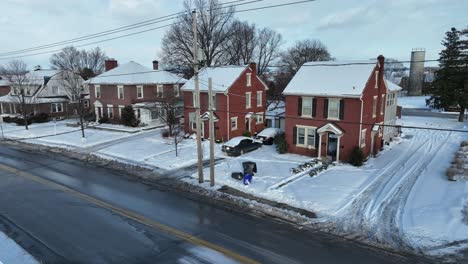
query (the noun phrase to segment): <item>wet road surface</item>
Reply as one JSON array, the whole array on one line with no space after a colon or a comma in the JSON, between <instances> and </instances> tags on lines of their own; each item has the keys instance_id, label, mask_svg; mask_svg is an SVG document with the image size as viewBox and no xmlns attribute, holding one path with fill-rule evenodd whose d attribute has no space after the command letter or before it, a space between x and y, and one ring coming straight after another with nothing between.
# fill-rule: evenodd
<instances>
[{"instance_id":1,"label":"wet road surface","mask_svg":"<svg viewBox=\"0 0 468 264\"><path fill-rule=\"evenodd\" d=\"M140 183L122 174L105 168L95 167L57 155L35 154L0 145L0 229L15 240L40 261L47 263L234 263L238 262L257 263L418 263L421 259L391 255L322 233L302 230L273 220L244 214L176 192L166 191Z\"/></svg>"}]
</instances>

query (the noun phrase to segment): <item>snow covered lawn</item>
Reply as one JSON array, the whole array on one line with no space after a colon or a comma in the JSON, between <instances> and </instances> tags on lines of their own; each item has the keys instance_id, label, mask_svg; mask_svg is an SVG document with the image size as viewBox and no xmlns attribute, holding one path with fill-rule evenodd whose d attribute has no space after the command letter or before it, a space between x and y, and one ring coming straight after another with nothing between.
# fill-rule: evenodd
<instances>
[{"instance_id":1,"label":"snow covered lawn","mask_svg":"<svg viewBox=\"0 0 468 264\"><path fill-rule=\"evenodd\" d=\"M0 263L7 264L13 263L32 264L38 264L38 262L22 248L18 245L12 240L0 231Z\"/></svg>"},{"instance_id":2,"label":"snow covered lawn","mask_svg":"<svg viewBox=\"0 0 468 264\"><path fill-rule=\"evenodd\" d=\"M403 107L404 108L408 108L425 109L429 109L429 108L426 104L426 99L430 99L430 96L399 96L397 99L397 103L398 105Z\"/></svg>"},{"instance_id":3,"label":"snow covered lawn","mask_svg":"<svg viewBox=\"0 0 468 264\"><path fill-rule=\"evenodd\" d=\"M159 134L154 136L122 143L103 149L96 153L103 156L113 158L119 158L147 165L151 165L160 168L169 170L179 168L196 164L197 160L197 156L196 141L192 139L186 139L178 144L178 156L176 157L174 142L169 139L165 139ZM209 141L202 141L204 159L209 159ZM215 157L223 156L220 144L215 144Z\"/></svg>"},{"instance_id":4,"label":"snow covered lawn","mask_svg":"<svg viewBox=\"0 0 468 264\"><path fill-rule=\"evenodd\" d=\"M3 126L4 135L6 138L17 139L27 139L26 142L38 144L49 145L69 148L73 148L77 147L82 148L89 147L108 142L121 138L128 137L134 135L129 133L108 131L91 129L86 129L85 132L86 139L82 140L81 135L81 131L79 127L70 127L66 125L70 121L59 121L55 124L52 122L33 124L29 126L29 130L26 130L25 127L9 123L4 123Z\"/></svg>"}]
</instances>

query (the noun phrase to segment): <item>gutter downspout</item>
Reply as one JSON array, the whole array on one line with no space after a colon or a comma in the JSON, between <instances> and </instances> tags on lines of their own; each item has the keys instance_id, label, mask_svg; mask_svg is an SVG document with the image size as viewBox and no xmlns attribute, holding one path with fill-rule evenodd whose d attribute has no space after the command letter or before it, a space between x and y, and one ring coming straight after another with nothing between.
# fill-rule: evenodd
<instances>
[{"instance_id":1,"label":"gutter downspout","mask_svg":"<svg viewBox=\"0 0 468 264\"><path fill-rule=\"evenodd\" d=\"M230 94L226 93L225 94L227 98L227 110L226 114L227 116L226 120L227 124L226 123L227 127L227 136L228 136L227 140L230 140L230 124L231 122L229 117L230 113L230 104L229 95Z\"/></svg>"},{"instance_id":2,"label":"gutter downspout","mask_svg":"<svg viewBox=\"0 0 468 264\"><path fill-rule=\"evenodd\" d=\"M361 105L360 122L359 139L358 145L360 149L361 147L362 138L361 140L362 134L362 130L363 114L363 101L362 96L360 97Z\"/></svg>"}]
</instances>

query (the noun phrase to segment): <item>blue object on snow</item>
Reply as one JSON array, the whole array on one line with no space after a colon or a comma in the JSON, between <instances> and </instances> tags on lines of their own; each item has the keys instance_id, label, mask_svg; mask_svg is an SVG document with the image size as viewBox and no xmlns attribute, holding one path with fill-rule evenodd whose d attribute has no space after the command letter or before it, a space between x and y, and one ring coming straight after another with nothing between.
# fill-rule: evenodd
<instances>
[{"instance_id":1,"label":"blue object on snow","mask_svg":"<svg viewBox=\"0 0 468 264\"><path fill-rule=\"evenodd\" d=\"M245 172L243 179L244 185L250 185L252 181L253 175L246 173Z\"/></svg>"}]
</instances>

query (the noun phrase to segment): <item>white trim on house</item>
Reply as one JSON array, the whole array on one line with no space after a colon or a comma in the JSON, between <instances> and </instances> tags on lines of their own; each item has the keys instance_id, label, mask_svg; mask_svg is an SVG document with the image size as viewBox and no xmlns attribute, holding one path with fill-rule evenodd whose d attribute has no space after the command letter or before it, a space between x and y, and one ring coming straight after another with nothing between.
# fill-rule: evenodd
<instances>
[{"instance_id":1,"label":"white trim on house","mask_svg":"<svg viewBox=\"0 0 468 264\"><path fill-rule=\"evenodd\" d=\"M246 85L247 87L251 87L252 85L251 79L252 73L246 73Z\"/></svg>"},{"instance_id":2,"label":"white trim on house","mask_svg":"<svg viewBox=\"0 0 468 264\"><path fill-rule=\"evenodd\" d=\"M245 93L246 103L246 109L250 109L252 107L251 100L252 102L251 92L247 92Z\"/></svg>"},{"instance_id":3,"label":"white trim on house","mask_svg":"<svg viewBox=\"0 0 468 264\"><path fill-rule=\"evenodd\" d=\"M256 113L256 124L262 124L264 121L264 112L260 112Z\"/></svg>"},{"instance_id":4,"label":"white trim on house","mask_svg":"<svg viewBox=\"0 0 468 264\"><path fill-rule=\"evenodd\" d=\"M109 119L113 119L114 118L113 111L113 106L112 104L108 104L107 107L107 116Z\"/></svg>"},{"instance_id":5,"label":"white trim on house","mask_svg":"<svg viewBox=\"0 0 468 264\"><path fill-rule=\"evenodd\" d=\"M366 141L367 129L362 129L360 135L360 147L362 148L366 146Z\"/></svg>"},{"instance_id":6,"label":"white trim on house","mask_svg":"<svg viewBox=\"0 0 468 264\"><path fill-rule=\"evenodd\" d=\"M101 97L101 86L99 85L94 85L95 91L95 97L96 99L100 99Z\"/></svg>"},{"instance_id":7,"label":"white trim on house","mask_svg":"<svg viewBox=\"0 0 468 264\"><path fill-rule=\"evenodd\" d=\"M301 98L302 102L301 111L301 117L308 118L312 118L313 110L313 101L314 97L310 97L304 96L302 97ZM305 104L306 100L308 102L310 101L310 109L309 108L309 107L305 108ZM304 109L310 110L310 116L309 114L304 114Z\"/></svg>"},{"instance_id":8,"label":"white trim on house","mask_svg":"<svg viewBox=\"0 0 468 264\"><path fill-rule=\"evenodd\" d=\"M296 125L297 129L296 138L296 146L304 148L315 149L316 134L317 128L318 127L300 125ZM303 129L304 129L304 142L303 144L299 143L300 141L300 130ZM308 142L309 140L309 135L313 135L314 140L313 141L312 143ZM309 133L309 129L313 131L313 133Z\"/></svg>"},{"instance_id":9,"label":"white trim on house","mask_svg":"<svg viewBox=\"0 0 468 264\"><path fill-rule=\"evenodd\" d=\"M163 98L164 96L164 86L161 84L157 84L157 94L156 96L160 98Z\"/></svg>"},{"instance_id":10,"label":"white trim on house","mask_svg":"<svg viewBox=\"0 0 468 264\"><path fill-rule=\"evenodd\" d=\"M261 107L263 103L262 100L263 102L263 91L257 91L257 95L255 96L257 96L256 100L257 98L256 102L257 100L257 107Z\"/></svg>"},{"instance_id":11,"label":"white trim on house","mask_svg":"<svg viewBox=\"0 0 468 264\"><path fill-rule=\"evenodd\" d=\"M137 94L137 99L143 99L144 97L144 89L143 85L138 85L136 86L137 92L136 90ZM139 96L139 89L141 92L141 96Z\"/></svg>"},{"instance_id":12,"label":"white trim on house","mask_svg":"<svg viewBox=\"0 0 468 264\"><path fill-rule=\"evenodd\" d=\"M232 131L237 130L238 128L238 117L231 117L230 119L231 123L230 127ZM234 127L233 125L233 121L235 125Z\"/></svg>"},{"instance_id":13,"label":"white trim on house","mask_svg":"<svg viewBox=\"0 0 468 264\"><path fill-rule=\"evenodd\" d=\"M124 98L124 86L122 85L117 85L117 95L118 99L123 100Z\"/></svg>"},{"instance_id":14,"label":"white trim on house","mask_svg":"<svg viewBox=\"0 0 468 264\"><path fill-rule=\"evenodd\" d=\"M328 98L328 108L327 119L330 120L339 120L340 114L340 98ZM330 113L331 113L330 108L331 110L331 102L336 103L337 108L336 109L337 116L336 117L334 116L332 117Z\"/></svg>"},{"instance_id":15,"label":"white trim on house","mask_svg":"<svg viewBox=\"0 0 468 264\"><path fill-rule=\"evenodd\" d=\"M377 102L378 104L377 100L378 96L373 96L372 109L372 116L374 119L377 115Z\"/></svg>"}]
</instances>

